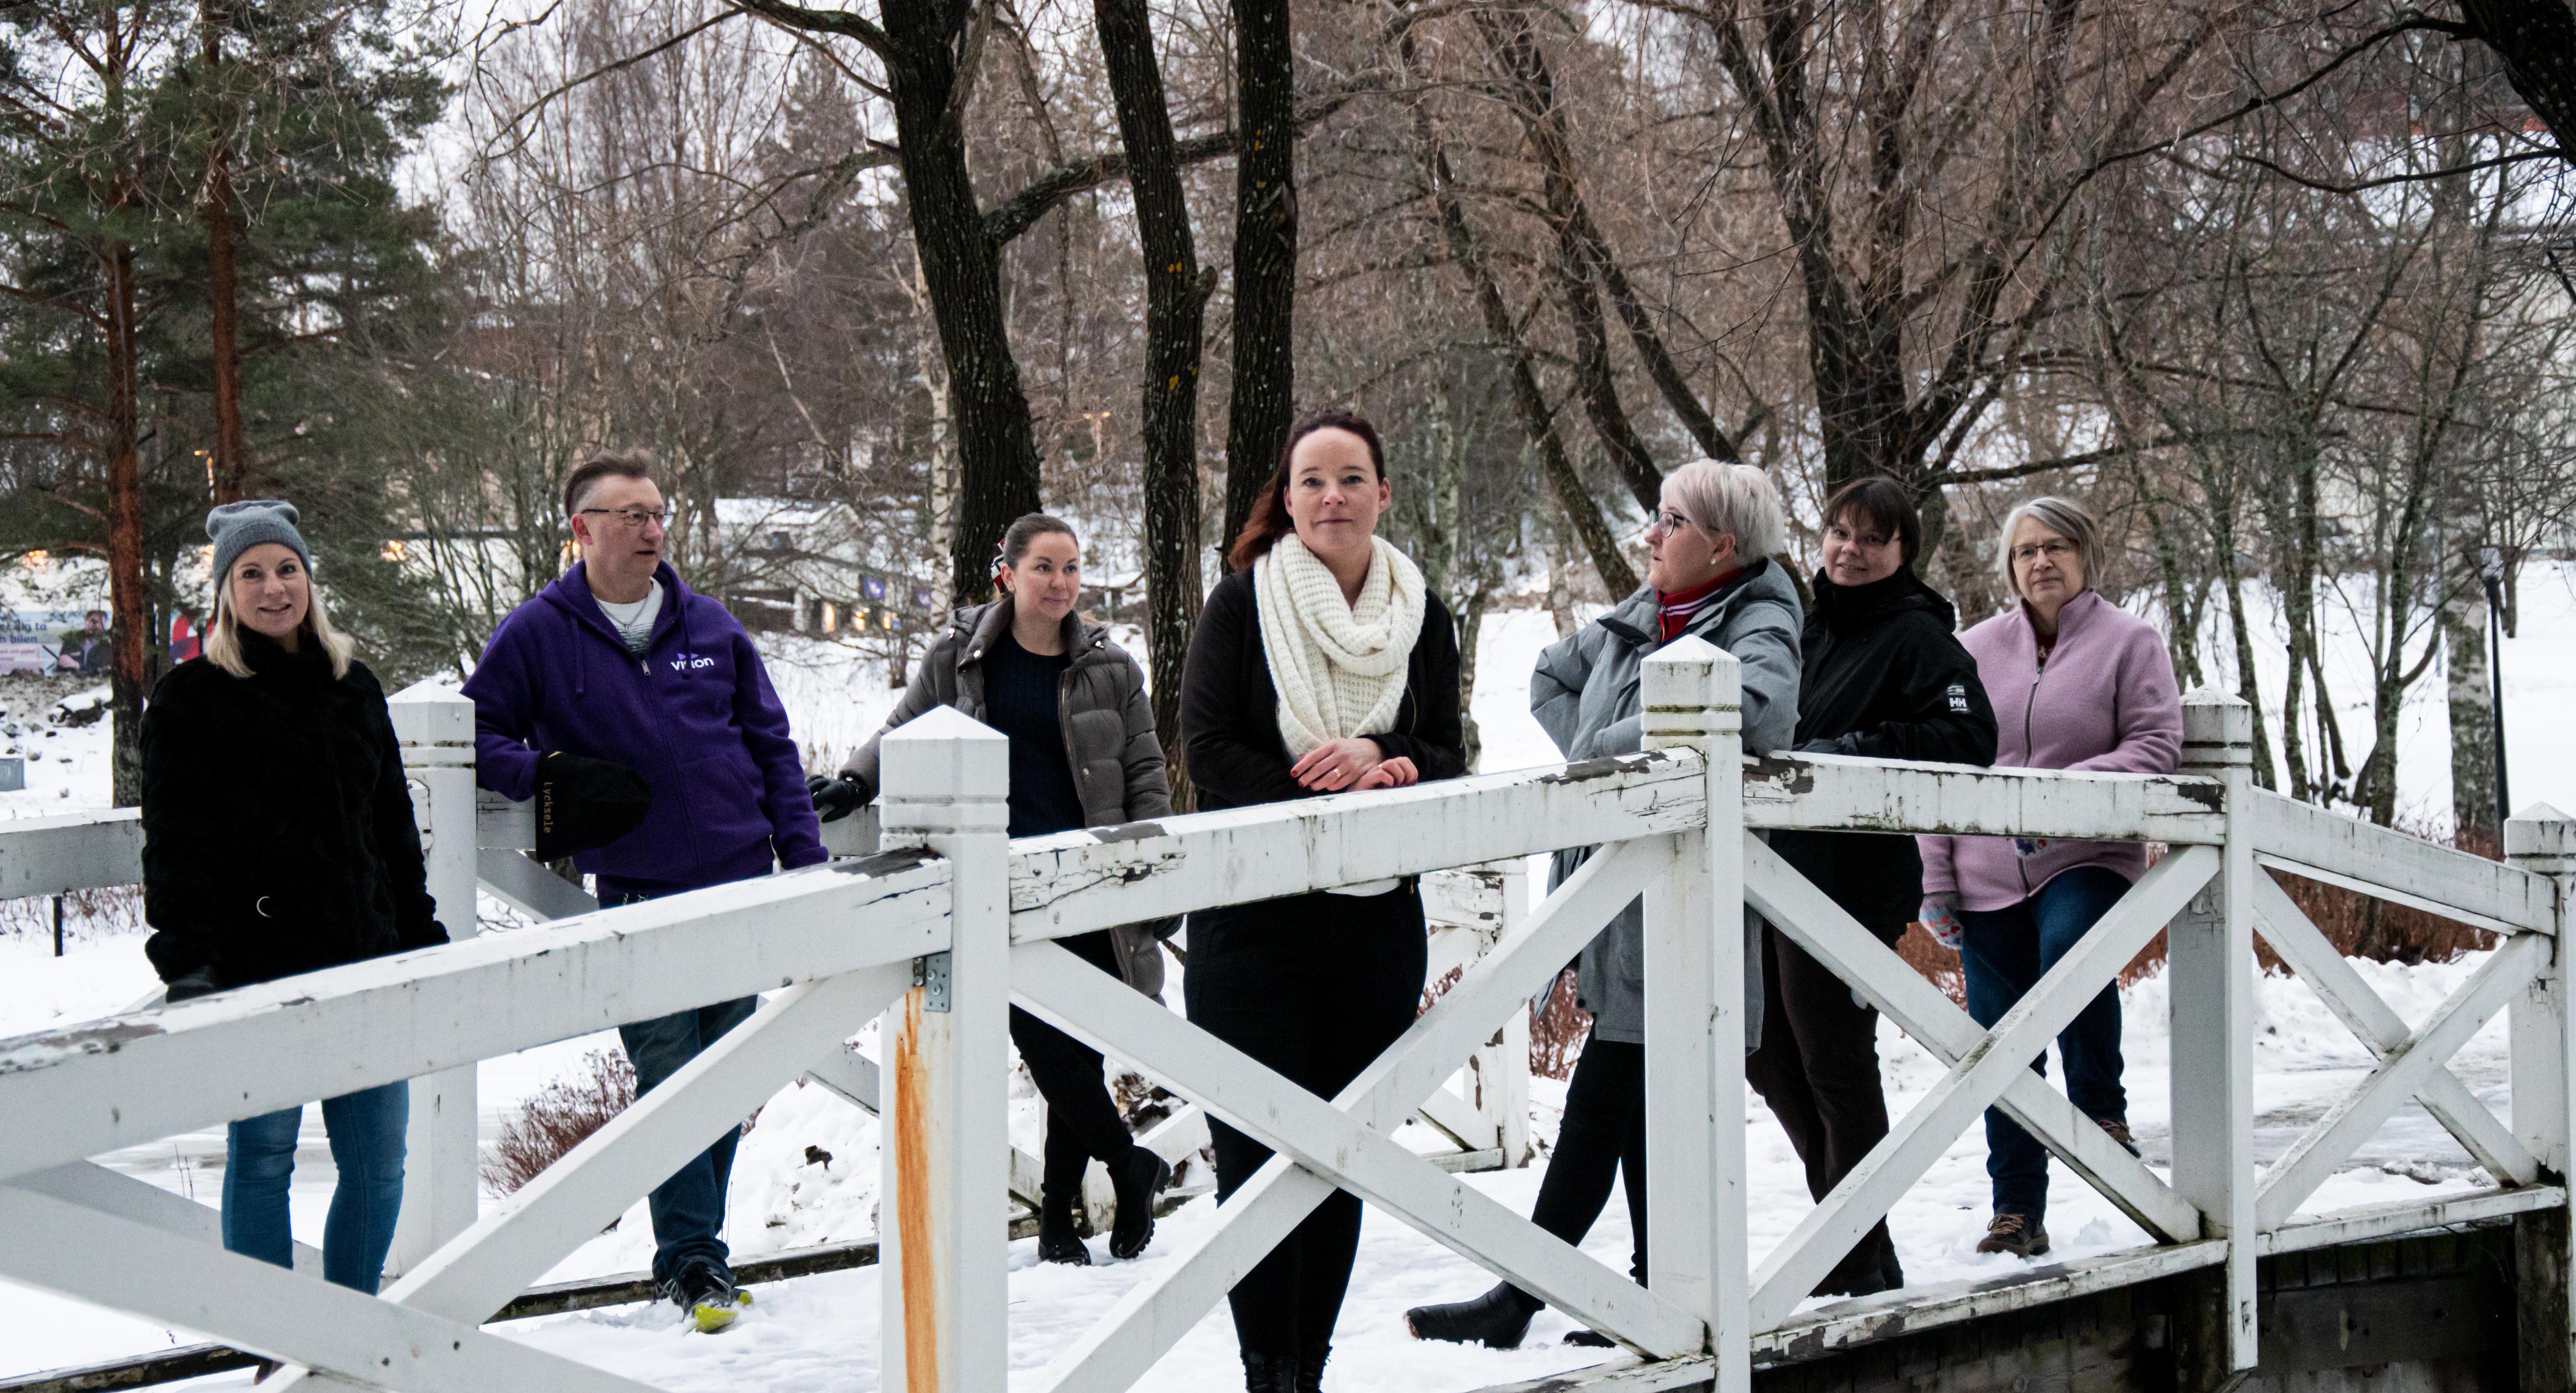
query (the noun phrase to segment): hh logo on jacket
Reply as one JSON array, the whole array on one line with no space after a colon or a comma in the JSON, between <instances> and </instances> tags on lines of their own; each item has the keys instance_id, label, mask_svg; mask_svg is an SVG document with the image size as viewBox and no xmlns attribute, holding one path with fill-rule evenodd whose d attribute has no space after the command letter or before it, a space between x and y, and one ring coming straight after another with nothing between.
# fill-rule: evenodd
<instances>
[{"instance_id":1,"label":"hh logo on jacket","mask_svg":"<svg viewBox=\"0 0 2576 1393\"><path fill-rule=\"evenodd\" d=\"M689 653L684 651L676 655L670 662L670 667L674 672L695 669L702 669L716 666L716 660L711 656Z\"/></svg>"}]
</instances>

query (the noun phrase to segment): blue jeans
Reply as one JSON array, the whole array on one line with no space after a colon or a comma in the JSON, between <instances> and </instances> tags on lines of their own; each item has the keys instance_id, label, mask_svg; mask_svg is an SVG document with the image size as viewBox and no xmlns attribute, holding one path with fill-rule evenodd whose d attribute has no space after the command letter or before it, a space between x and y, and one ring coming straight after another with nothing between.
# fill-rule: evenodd
<instances>
[{"instance_id":1,"label":"blue jeans","mask_svg":"<svg viewBox=\"0 0 2576 1393\"><path fill-rule=\"evenodd\" d=\"M669 1283L690 1263L705 1262L729 1274L729 1249L722 1239L730 1174L741 1130L736 1124L651 1192L648 1205L657 1246L651 1270L656 1282ZM748 997L620 1026L620 1040L636 1073L639 1098L671 1076L716 1040L748 1018L757 1007L758 997ZM651 896L611 893L601 896L604 907L637 903Z\"/></svg>"},{"instance_id":2,"label":"blue jeans","mask_svg":"<svg viewBox=\"0 0 2576 1393\"><path fill-rule=\"evenodd\" d=\"M1969 1012L1979 1025L1990 1028L2071 949L2130 887L2125 877L2101 867L2083 866L2059 874L2024 902L1996 911L1958 911L1965 935L1962 954ZM2120 1007L2116 984L2106 987L2058 1037L2070 1101L2089 1118L2125 1120ZM2045 1213L2049 1155L2044 1147L1998 1109L1988 1109L1986 1119L1993 1210L2040 1215ZM2034 1072L2045 1074L2045 1052L2032 1062Z\"/></svg>"},{"instance_id":3,"label":"blue jeans","mask_svg":"<svg viewBox=\"0 0 2576 1393\"><path fill-rule=\"evenodd\" d=\"M338 1176L323 1235L325 1280L372 1295L377 1293L403 1198L410 1084L397 1082L321 1101L322 1112ZM290 1269L294 1263L288 1198L303 1110L301 1105L229 1124L221 1212L222 1241L226 1250Z\"/></svg>"}]
</instances>

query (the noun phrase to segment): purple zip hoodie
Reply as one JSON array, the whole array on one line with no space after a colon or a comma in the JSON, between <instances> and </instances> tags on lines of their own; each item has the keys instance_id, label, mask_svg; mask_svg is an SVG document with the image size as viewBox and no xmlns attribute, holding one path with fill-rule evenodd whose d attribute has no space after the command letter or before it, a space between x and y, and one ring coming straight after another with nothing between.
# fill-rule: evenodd
<instances>
[{"instance_id":1,"label":"purple zip hoodie","mask_svg":"<svg viewBox=\"0 0 2576 1393\"><path fill-rule=\"evenodd\" d=\"M2164 640L2153 627L2087 589L2060 610L2058 639L2043 670L2026 608L2018 604L1972 627L1960 639L1975 660L1999 727L1995 768L2171 773L2177 768L2182 726L2178 688ZM2080 866L2102 866L2133 882L2146 870L2142 843L1927 835L1916 838L1923 858L1923 897L1977 912L2005 909L2030 897L2057 875Z\"/></svg>"},{"instance_id":2,"label":"purple zip hoodie","mask_svg":"<svg viewBox=\"0 0 2576 1393\"><path fill-rule=\"evenodd\" d=\"M477 704L477 783L516 801L532 797L538 756L554 750L612 761L638 770L652 791L651 811L634 833L574 858L578 869L600 876L602 893L666 893L761 876L776 862L790 869L827 860L790 725L747 633L718 602L689 590L666 562L656 568L665 596L642 659L630 653L592 594L580 563L502 622L462 691Z\"/></svg>"}]
</instances>

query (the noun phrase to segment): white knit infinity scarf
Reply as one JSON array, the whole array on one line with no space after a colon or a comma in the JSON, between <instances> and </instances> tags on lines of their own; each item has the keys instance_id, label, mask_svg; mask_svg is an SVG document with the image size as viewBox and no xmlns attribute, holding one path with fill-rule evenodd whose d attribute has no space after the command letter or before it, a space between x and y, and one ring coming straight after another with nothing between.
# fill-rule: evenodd
<instances>
[{"instance_id":1,"label":"white knit infinity scarf","mask_svg":"<svg viewBox=\"0 0 2576 1393\"><path fill-rule=\"evenodd\" d=\"M1332 571L1293 534L1281 538L1255 565L1256 604L1265 655L1279 699L1277 715L1282 736L1292 760L1331 740L1388 731L1404 695L1409 660L1425 615L1425 585L1421 572L1405 555L1381 538L1372 538L1374 555L1356 605L1347 602Z\"/></svg>"}]
</instances>

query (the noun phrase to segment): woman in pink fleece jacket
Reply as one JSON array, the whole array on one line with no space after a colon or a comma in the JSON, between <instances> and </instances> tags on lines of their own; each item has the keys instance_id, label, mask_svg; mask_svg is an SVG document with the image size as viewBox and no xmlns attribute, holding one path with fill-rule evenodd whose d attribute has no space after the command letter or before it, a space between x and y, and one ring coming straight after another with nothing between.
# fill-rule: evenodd
<instances>
[{"instance_id":1,"label":"woman in pink fleece jacket","mask_svg":"<svg viewBox=\"0 0 2576 1393\"><path fill-rule=\"evenodd\" d=\"M2094 516L2073 502L2044 496L2020 504L2005 518L1997 564L2023 602L1971 628L1961 640L1975 660L1998 722L1997 767L2171 773L2177 766L2182 726L2176 679L2161 635L2090 588L2104 561ZM1945 836L1918 837L1923 865L1923 923L1962 955L1970 1014L1989 1029L2096 923L2146 867L2141 843ZM2044 1223L2048 1152L2000 1111L1986 1113L1993 1219L1977 1250L2035 1257L2049 1248ZM2071 1101L2135 1154L2126 1122L2117 987L2107 987L2058 1038Z\"/></svg>"}]
</instances>

